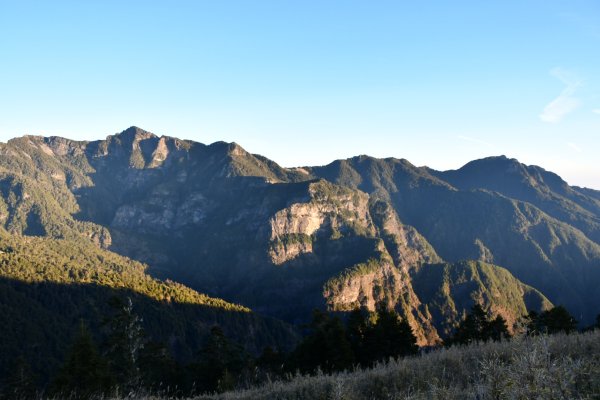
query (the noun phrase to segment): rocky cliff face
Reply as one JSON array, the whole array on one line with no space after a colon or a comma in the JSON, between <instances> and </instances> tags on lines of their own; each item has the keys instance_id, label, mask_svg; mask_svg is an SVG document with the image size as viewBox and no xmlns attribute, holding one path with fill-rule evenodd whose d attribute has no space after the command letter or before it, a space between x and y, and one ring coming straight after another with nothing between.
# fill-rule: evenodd
<instances>
[{"instance_id":1,"label":"rocky cliff face","mask_svg":"<svg viewBox=\"0 0 600 400\"><path fill-rule=\"evenodd\" d=\"M134 127L100 141L78 142L60 138L24 137L0 146L1 223L15 233L56 237L79 237L149 264L149 271L159 277L181 281L203 292L243 304L270 315L297 322L308 317L314 306L343 311L358 306L373 309L379 301L397 309L410 323L422 344L435 342L446 335L474 302L481 302L488 310L502 312L509 319L521 314L526 307L543 308L539 291L513 289L521 283L509 273L497 273L497 267L471 268L458 263L465 258L504 264L533 286L541 268L579 260L581 275L598 282L592 264L600 260L600 253L589 239L580 241L576 229L551 219L534 206L488 191L462 190L445 181L443 175L427 169L414 167L407 160L379 160L363 156L317 168L286 169L261 156L250 154L237 144L219 142L208 145L153 134ZM561 274L565 287L586 287L585 282ZM502 276L503 285L493 286L491 276Z\"/></svg>"},{"instance_id":2,"label":"rocky cliff face","mask_svg":"<svg viewBox=\"0 0 600 400\"><path fill-rule=\"evenodd\" d=\"M505 267L521 281L542 291L554 303L564 305L585 324L591 323L600 309L600 297L595 285L600 279L600 243L596 237L600 212L592 192L570 187L556 175L534 166L526 166L515 160L499 157L475 161L456 171L438 172L425 167L416 167L405 160L376 158L361 156L345 160L340 160L323 167L307 168L310 174L349 187L357 188L390 203L402 221L416 228L444 260L454 262L470 259L494 263Z\"/></svg>"},{"instance_id":3,"label":"rocky cliff face","mask_svg":"<svg viewBox=\"0 0 600 400\"><path fill-rule=\"evenodd\" d=\"M298 202L276 212L269 220L271 230L269 252L273 263L279 265L295 258L302 254L313 253L312 241L319 234L329 234L333 237L339 237L351 231L360 230L360 233L372 237L375 233L368 206L369 196L361 192L341 188L324 181L312 183L308 187L308 195L304 202Z\"/></svg>"}]
</instances>

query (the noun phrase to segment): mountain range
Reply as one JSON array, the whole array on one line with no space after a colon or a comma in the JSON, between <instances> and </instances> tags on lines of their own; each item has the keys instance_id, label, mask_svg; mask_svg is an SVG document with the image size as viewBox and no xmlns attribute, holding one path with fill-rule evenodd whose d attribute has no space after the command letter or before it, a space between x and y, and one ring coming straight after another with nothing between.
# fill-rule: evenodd
<instances>
[{"instance_id":1,"label":"mountain range","mask_svg":"<svg viewBox=\"0 0 600 400\"><path fill-rule=\"evenodd\" d=\"M600 309L600 191L570 186L554 173L501 156L472 161L458 170L441 171L415 166L403 159L359 156L316 167L283 168L267 158L247 152L236 143L217 142L209 145L155 134L133 127L99 141L76 141L58 137L23 136L0 145L0 291L3 323L14 322L3 343L36 342L35 338L14 334L22 324L56 344L54 353L64 349L66 331L80 318L94 319L102 310L102 300L113 291L126 291L139 298L148 329L175 346L197 348L197 337L215 322L256 352L266 345L289 347L298 337L293 326L306 321L314 307L343 312L359 307L373 309L380 301L395 309L409 322L421 345L436 344L448 336L473 303L481 303L488 312L505 316L510 325L529 310L541 311L562 304L583 324L590 324ZM58 328L49 333L41 327L50 320ZM23 313L35 312L39 319L25 321Z\"/></svg>"}]
</instances>

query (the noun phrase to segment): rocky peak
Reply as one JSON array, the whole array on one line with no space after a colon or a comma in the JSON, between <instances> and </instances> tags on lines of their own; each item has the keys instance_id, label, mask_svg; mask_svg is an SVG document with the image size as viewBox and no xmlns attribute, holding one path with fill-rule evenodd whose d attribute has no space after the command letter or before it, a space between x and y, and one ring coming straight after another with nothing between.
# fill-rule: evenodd
<instances>
[{"instance_id":1,"label":"rocky peak","mask_svg":"<svg viewBox=\"0 0 600 400\"><path fill-rule=\"evenodd\" d=\"M153 138L159 138L154 134L135 126L131 126L133 127L128 128L120 133L110 136L108 136L123 141L138 142L142 140Z\"/></svg>"},{"instance_id":2,"label":"rocky peak","mask_svg":"<svg viewBox=\"0 0 600 400\"><path fill-rule=\"evenodd\" d=\"M234 142L233 142L228 145L228 154L232 156L237 156L242 157L248 155L248 152L244 149L238 144Z\"/></svg>"}]
</instances>

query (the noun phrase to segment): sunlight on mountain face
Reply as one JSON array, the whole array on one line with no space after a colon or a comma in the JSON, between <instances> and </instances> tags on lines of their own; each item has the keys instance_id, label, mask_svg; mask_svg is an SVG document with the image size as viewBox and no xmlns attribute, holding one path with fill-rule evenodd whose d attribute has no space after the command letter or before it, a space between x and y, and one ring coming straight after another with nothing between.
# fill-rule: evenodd
<instances>
[{"instance_id":1,"label":"sunlight on mountain face","mask_svg":"<svg viewBox=\"0 0 600 400\"><path fill-rule=\"evenodd\" d=\"M69 2L60 0L49 3L12 2L1 6L0 137L0 399L179 398L249 399L276 398L386 399L391 398L593 398L600 390L596 328L600 328L600 170L597 154L600 146L600 7L597 1L491 2L275 2Z\"/></svg>"}]
</instances>

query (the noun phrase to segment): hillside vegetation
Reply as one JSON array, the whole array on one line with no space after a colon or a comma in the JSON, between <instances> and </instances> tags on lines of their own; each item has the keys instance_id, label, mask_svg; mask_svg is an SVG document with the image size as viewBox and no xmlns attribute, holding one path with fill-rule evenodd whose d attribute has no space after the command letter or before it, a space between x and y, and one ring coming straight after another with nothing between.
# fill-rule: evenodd
<instances>
[{"instance_id":1,"label":"hillside vegetation","mask_svg":"<svg viewBox=\"0 0 600 400\"><path fill-rule=\"evenodd\" d=\"M44 384L54 374L62 361L72 337L81 321L85 321L97 335L104 320L110 311L109 302L113 297L133 299L137 313L141 316L145 330L153 341L168 343L170 351L177 359L186 361L195 356L215 324L221 327L229 337L234 338L250 352L258 353L266 346L288 348L296 342L297 336L293 328L273 319L260 317L245 307L207 296L175 282L158 280L149 276L144 265L100 248L85 240L80 241L11 235L0 228L0 343L0 376L7 374L11 364L19 357L24 357Z\"/></svg>"},{"instance_id":2,"label":"hillside vegetation","mask_svg":"<svg viewBox=\"0 0 600 400\"><path fill-rule=\"evenodd\" d=\"M146 272L154 277L179 282L211 297L224 299L292 323L303 323L314 308L344 311L358 306L373 309L381 300L400 312L409 322L421 344L433 344L444 338L476 301L511 321L529 309L541 311L550 304L563 304L585 325L589 325L600 309L600 295L596 288L600 278L600 246L595 240L599 206L593 191L569 187L554 174L500 157L469 164L459 171L440 172L416 167L406 160L356 157L320 167L284 168L261 156L251 154L235 143L217 142L209 145L165 136L159 137L136 126L102 140L83 142L55 137L25 136L0 145L0 222L9 233L90 243L148 265ZM471 274L465 260L473 260L490 265ZM443 270L431 265L446 264Z\"/></svg>"},{"instance_id":3,"label":"hillside vegetation","mask_svg":"<svg viewBox=\"0 0 600 400\"><path fill-rule=\"evenodd\" d=\"M381 159L365 156L342 159L322 167L305 168L310 174L344 186L361 190L376 198L390 203L403 223L413 226L433 247L443 260L453 262L472 259L503 266L522 282L540 291L554 304L563 304L585 324L590 324L600 308L600 292L596 290L600 277L600 244L598 237L600 214L599 203L594 191L571 187L556 175L535 166L526 166L513 159L502 156L473 161L459 170L442 172L415 166L406 160L393 158Z\"/></svg>"}]
</instances>

